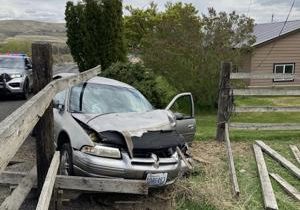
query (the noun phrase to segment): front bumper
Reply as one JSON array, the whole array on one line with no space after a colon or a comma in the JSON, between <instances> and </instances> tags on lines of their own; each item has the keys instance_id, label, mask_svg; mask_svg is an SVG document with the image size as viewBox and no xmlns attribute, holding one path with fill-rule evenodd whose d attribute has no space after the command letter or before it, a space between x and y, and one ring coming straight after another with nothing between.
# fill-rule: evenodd
<instances>
[{"instance_id":1,"label":"front bumper","mask_svg":"<svg viewBox=\"0 0 300 210\"><path fill-rule=\"evenodd\" d=\"M24 83L23 78L15 78L7 82L0 82L0 91L1 93L16 94L23 93L23 87Z\"/></svg>"},{"instance_id":2,"label":"front bumper","mask_svg":"<svg viewBox=\"0 0 300 210\"><path fill-rule=\"evenodd\" d=\"M79 151L73 151L73 159L74 171L76 175L96 177L117 178L131 179L142 180L146 180L147 173L168 173L166 185L173 183L176 179L182 172L187 170L187 168L183 161L179 160L177 153L175 153L172 157L168 158L161 158L157 161L151 158L130 158L126 152L122 152L122 159L118 159L104 158L90 155L83 153Z\"/></svg>"}]
</instances>

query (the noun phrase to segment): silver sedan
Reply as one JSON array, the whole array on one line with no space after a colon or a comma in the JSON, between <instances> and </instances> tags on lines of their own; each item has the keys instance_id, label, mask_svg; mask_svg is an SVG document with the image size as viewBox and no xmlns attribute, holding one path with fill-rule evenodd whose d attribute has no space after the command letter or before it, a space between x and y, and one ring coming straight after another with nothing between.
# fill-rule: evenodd
<instances>
[{"instance_id":1,"label":"silver sedan","mask_svg":"<svg viewBox=\"0 0 300 210\"><path fill-rule=\"evenodd\" d=\"M188 144L193 140L195 132L194 106L192 95L188 93L181 94L175 97L166 109L155 109L141 93L131 86L118 81L101 77L95 77L86 82L59 93L54 97L55 142L57 149L61 151L61 160L60 173L66 175L73 175L146 180L150 187L159 187L173 183L179 175L186 170L186 164L179 156L175 148L179 147L188 160ZM56 79L68 75L57 75Z\"/></svg>"}]
</instances>

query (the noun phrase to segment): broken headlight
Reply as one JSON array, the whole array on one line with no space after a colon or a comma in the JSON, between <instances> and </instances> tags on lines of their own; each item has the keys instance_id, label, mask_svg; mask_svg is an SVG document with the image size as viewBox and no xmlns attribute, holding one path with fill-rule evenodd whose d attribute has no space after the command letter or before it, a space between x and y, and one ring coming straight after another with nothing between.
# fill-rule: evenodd
<instances>
[{"instance_id":1,"label":"broken headlight","mask_svg":"<svg viewBox=\"0 0 300 210\"><path fill-rule=\"evenodd\" d=\"M119 149L118 148L114 148L100 145L97 145L93 146L83 146L81 150L81 152L83 152L87 154L93 155L101 157L113 158L120 159L121 157L121 153Z\"/></svg>"}]
</instances>

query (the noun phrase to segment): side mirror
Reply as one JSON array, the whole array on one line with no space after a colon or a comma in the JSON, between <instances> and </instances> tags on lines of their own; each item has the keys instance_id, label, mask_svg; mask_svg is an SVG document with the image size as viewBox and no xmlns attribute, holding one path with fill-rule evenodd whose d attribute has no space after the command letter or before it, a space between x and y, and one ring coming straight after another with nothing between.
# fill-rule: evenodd
<instances>
[{"instance_id":1,"label":"side mirror","mask_svg":"<svg viewBox=\"0 0 300 210\"><path fill-rule=\"evenodd\" d=\"M66 106L58 101L60 100L53 100L53 108L60 110L58 111L63 111L65 107Z\"/></svg>"},{"instance_id":2,"label":"side mirror","mask_svg":"<svg viewBox=\"0 0 300 210\"><path fill-rule=\"evenodd\" d=\"M26 64L26 70L31 70L32 69L32 65L28 64L27 66Z\"/></svg>"},{"instance_id":3,"label":"side mirror","mask_svg":"<svg viewBox=\"0 0 300 210\"><path fill-rule=\"evenodd\" d=\"M177 112L175 113L174 114L176 118L176 120L180 120L184 119L184 118L183 114Z\"/></svg>"}]
</instances>

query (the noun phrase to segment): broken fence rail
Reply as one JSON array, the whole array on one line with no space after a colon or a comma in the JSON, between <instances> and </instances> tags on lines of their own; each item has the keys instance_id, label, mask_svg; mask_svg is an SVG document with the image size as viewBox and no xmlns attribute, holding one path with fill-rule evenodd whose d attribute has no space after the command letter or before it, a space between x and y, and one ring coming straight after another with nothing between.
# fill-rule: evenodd
<instances>
[{"instance_id":1,"label":"broken fence rail","mask_svg":"<svg viewBox=\"0 0 300 210\"><path fill-rule=\"evenodd\" d=\"M253 147L255 157L257 165L258 173L260 180L261 185L265 209L276 210L278 209L278 207L276 199L272 186L267 168L264 158L262 150L259 145L254 144Z\"/></svg>"},{"instance_id":2,"label":"broken fence rail","mask_svg":"<svg viewBox=\"0 0 300 210\"><path fill-rule=\"evenodd\" d=\"M229 134L229 128L227 122L225 125L225 140L227 153L229 166L230 178L231 179L234 196L239 197L240 193L237 177L236 172L233 155L230 141Z\"/></svg>"}]
</instances>

